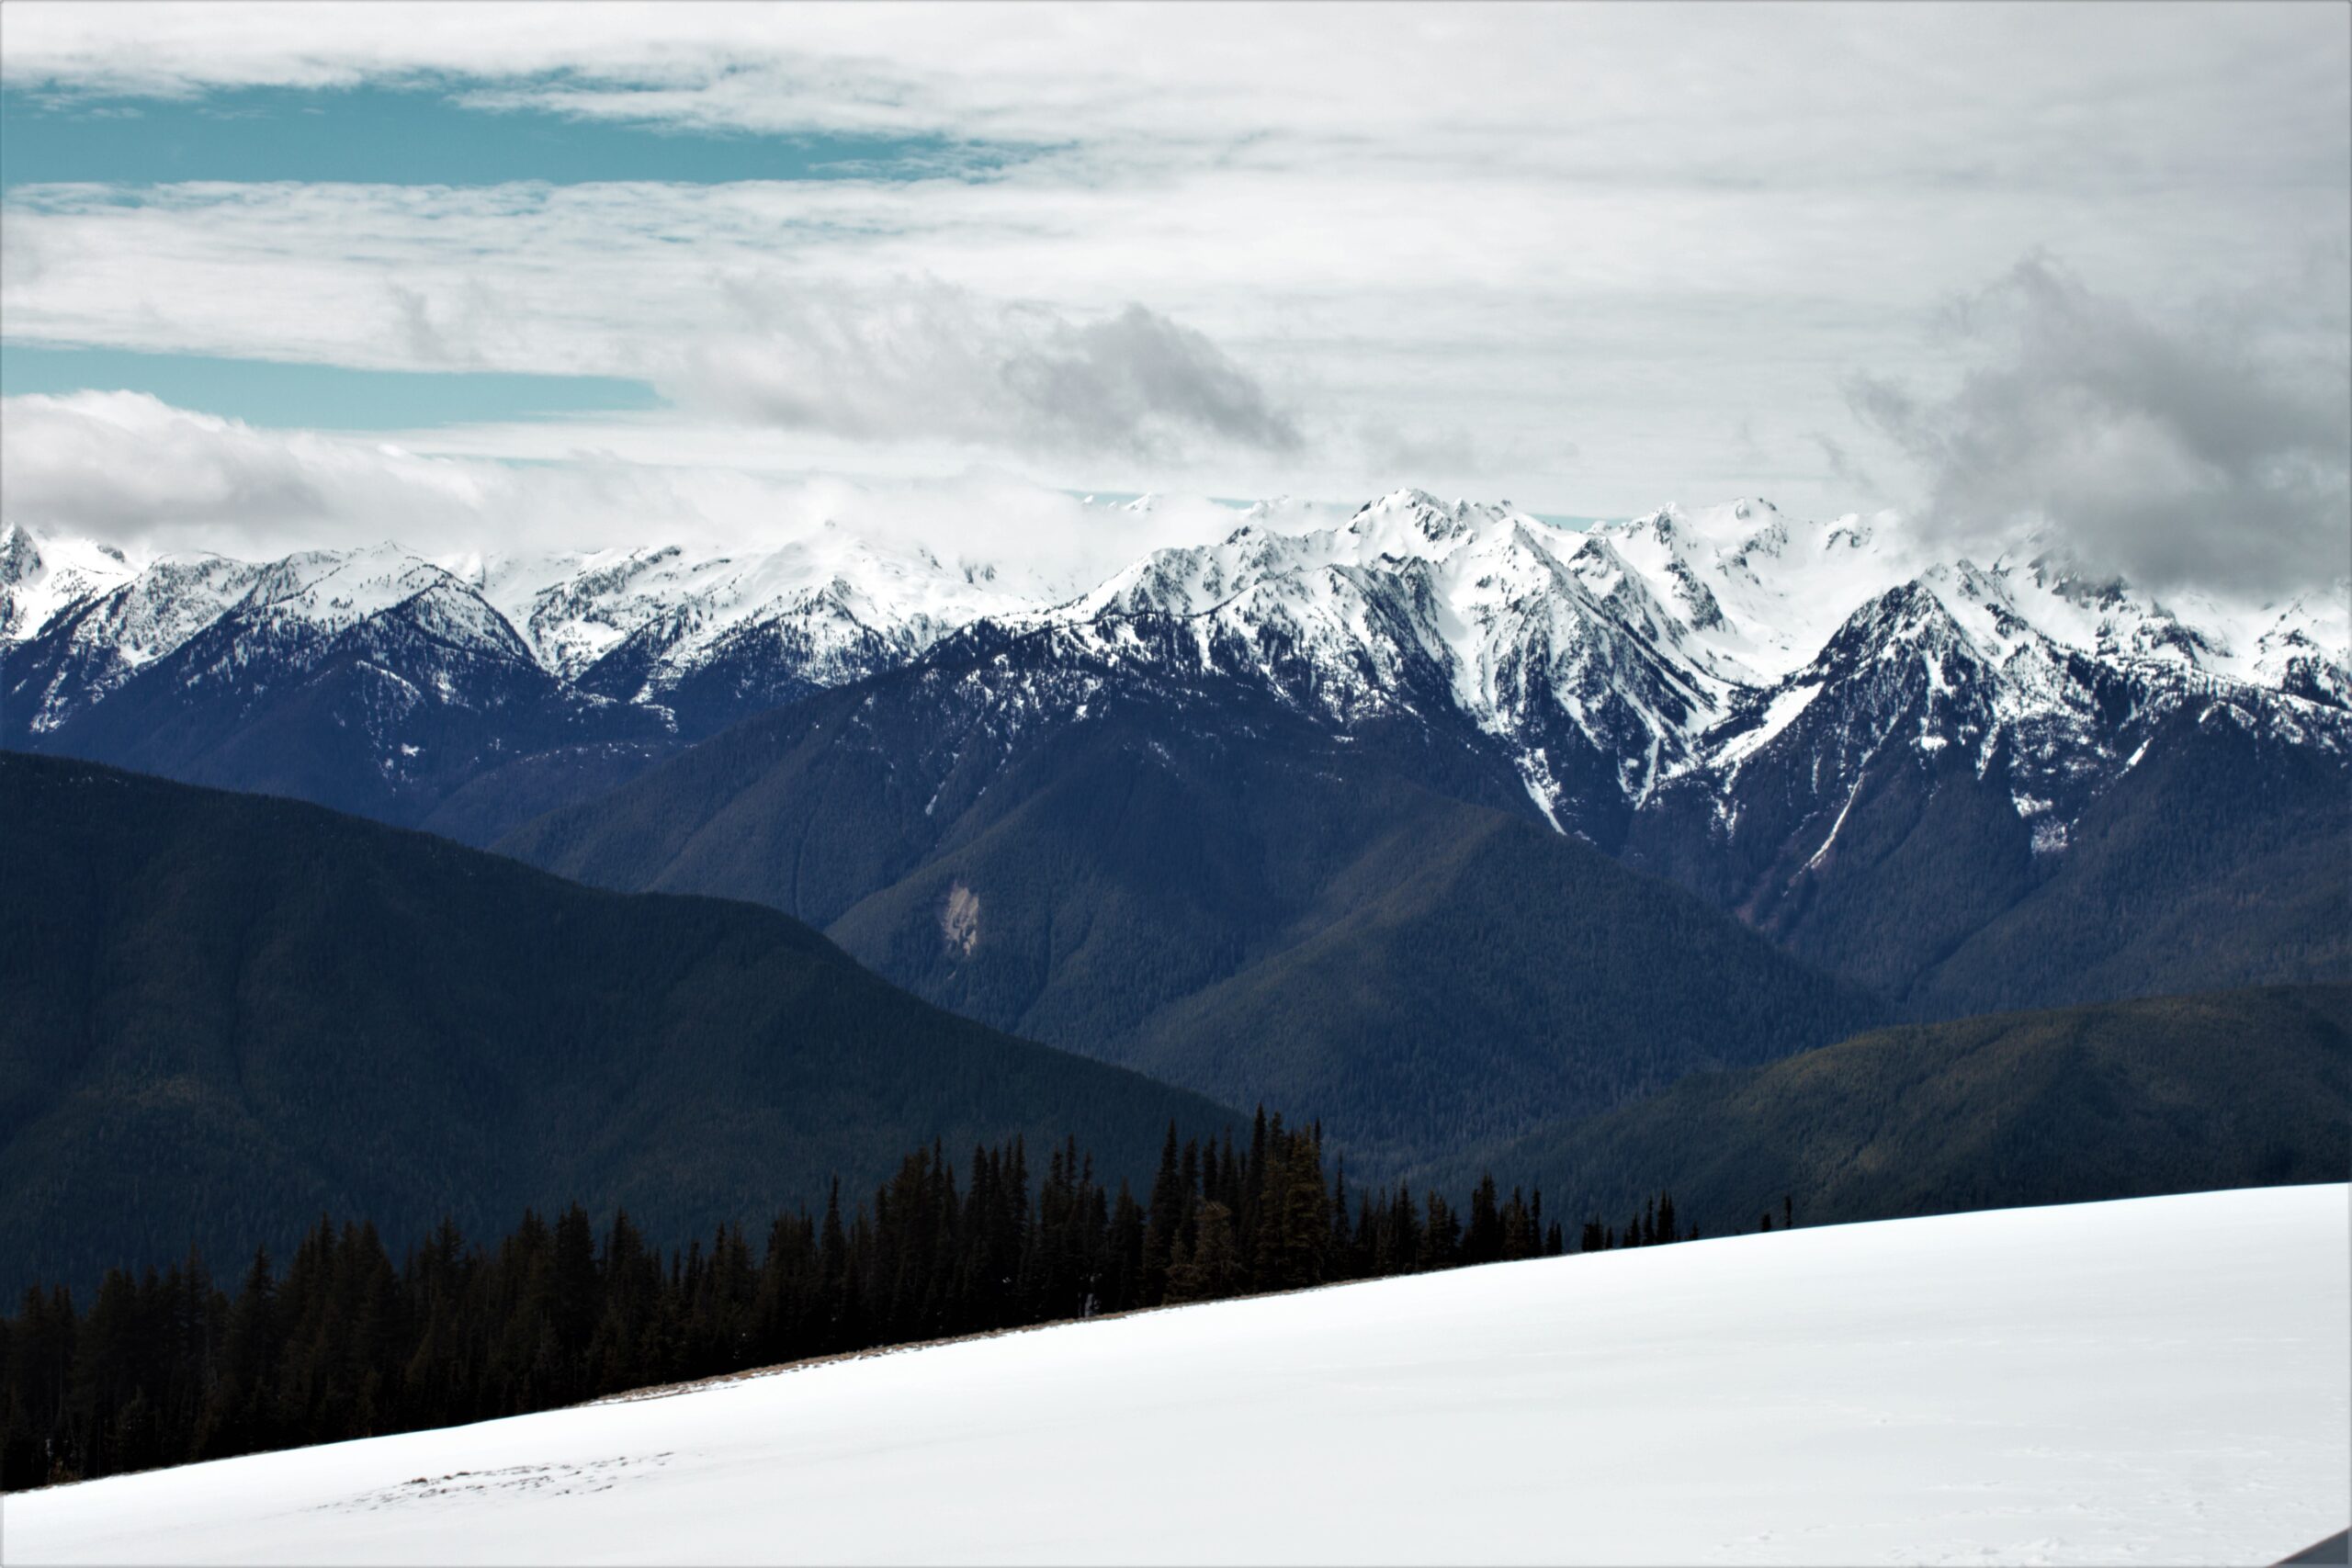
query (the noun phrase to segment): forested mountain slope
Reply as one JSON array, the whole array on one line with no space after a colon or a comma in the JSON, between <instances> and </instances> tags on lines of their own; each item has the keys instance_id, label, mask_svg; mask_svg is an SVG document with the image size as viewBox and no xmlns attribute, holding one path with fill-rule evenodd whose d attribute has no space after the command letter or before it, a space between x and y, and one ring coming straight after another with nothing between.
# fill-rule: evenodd
<instances>
[{"instance_id":1,"label":"forested mountain slope","mask_svg":"<svg viewBox=\"0 0 2352 1568\"><path fill-rule=\"evenodd\" d=\"M624 1205L650 1228L675 1235L822 1199L829 1176L867 1189L909 1148L936 1137L964 1154L978 1140L1079 1136L1119 1177L1148 1181L1170 1120L1203 1133L1227 1124L1221 1106L1127 1072L997 1033L894 990L811 929L772 910L706 898L624 896L577 886L505 859L289 801L198 789L83 763L0 752L0 1251L11 1291L32 1276L79 1280L109 1264L163 1262L196 1240L225 1272L255 1239L290 1240L323 1209L371 1218L396 1249L447 1214L479 1235L510 1224L525 1204Z\"/></svg>"},{"instance_id":2,"label":"forested mountain slope","mask_svg":"<svg viewBox=\"0 0 2352 1568\"><path fill-rule=\"evenodd\" d=\"M1612 1224L1661 1188L1708 1234L1755 1226L1791 1198L1800 1225L2340 1179L2352 1168L2352 985L2264 987L1983 1017L1877 1031L1756 1069L1691 1077L1657 1098L1491 1151L1495 1170L1538 1182L1570 1222L1596 1209ZM1427 1173L1442 1180L1473 1178L1477 1160L1463 1158Z\"/></svg>"},{"instance_id":3,"label":"forested mountain slope","mask_svg":"<svg viewBox=\"0 0 2352 1568\"><path fill-rule=\"evenodd\" d=\"M621 887L695 889L764 902L825 926L853 953L918 994L995 1025L1147 1070L1233 1103L1266 1101L1324 1122L1357 1171L1371 1174L1621 1102L1700 1067L1758 1063L1823 1043L1874 1019L1873 1006L1683 891L1630 871L1527 815L1517 781L1454 730L1404 717L1334 730L1199 653L1188 628L1149 619L1078 639L1055 629L961 636L920 663L743 723L596 802L545 817L500 846L570 876Z\"/></svg>"}]
</instances>

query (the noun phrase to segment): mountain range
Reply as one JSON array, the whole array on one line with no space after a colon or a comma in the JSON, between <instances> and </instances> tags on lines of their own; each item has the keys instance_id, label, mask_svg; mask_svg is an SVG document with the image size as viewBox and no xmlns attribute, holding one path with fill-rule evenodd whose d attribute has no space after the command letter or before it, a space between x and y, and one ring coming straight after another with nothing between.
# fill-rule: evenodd
<instances>
[{"instance_id":1,"label":"mountain range","mask_svg":"<svg viewBox=\"0 0 2352 1568\"><path fill-rule=\"evenodd\" d=\"M424 559L389 547L250 563L198 556L142 562L12 528L0 542L0 743L311 800L470 840L602 886L747 897L819 925L860 962L944 1008L1240 1103L1261 1098L1325 1118L1375 1170L1625 1104L1691 1071L1763 1063L1880 1022L2178 991L2341 979L2352 970L2344 851L2352 779L2352 670L2342 592L2250 606L2098 578L2030 540L1980 565L1883 518L1802 523L1758 499L1571 528L1512 509L1399 491L1348 513L1284 502L1236 510L1221 536L1149 550L1099 581L821 527L750 553L659 546L569 556ZM1115 542L1150 501L1098 510Z\"/></svg>"},{"instance_id":2,"label":"mountain range","mask_svg":"<svg viewBox=\"0 0 2352 1568\"><path fill-rule=\"evenodd\" d=\"M1529 809L1611 852L1653 854L1695 814L1742 859L1768 834L1804 864L1836 847L1829 829L1882 752L1959 750L1980 774L1998 772L2032 853L2061 852L2090 803L2137 763L2150 733L2173 716L2233 706L2240 723L2340 755L2352 680L2344 587L2251 608L2193 592L2159 599L2043 552L1976 563L1928 548L1890 519L1799 523L1759 499L1571 529L1511 509L1397 491L1340 520L1328 508L1280 501L1239 510L1222 541L1152 551L1098 583L1065 569L957 556L828 524L763 549L733 552L666 545L525 557L470 554L427 559L390 545L250 563L206 554L131 561L111 546L0 530L1 740L90 757L138 748L163 773L236 775L257 765L236 743L253 729L336 726L350 731L351 809L416 824L473 780L582 743L656 752L808 694L915 661L955 631L977 626L1094 637L1149 620L1185 626L1202 660L1341 728L1392 711L1465 727L1519 781ZM1769 804L1788 794L1778 774L1802 764L1808 805L1834 807L1793 845ZM432 733L454 713L496 714L479 753ZM185 733L97 716L108 706L189 715ZM1102 511L1102 535L1114 542L1145 501Z\"/></svg>"}]
</instances>

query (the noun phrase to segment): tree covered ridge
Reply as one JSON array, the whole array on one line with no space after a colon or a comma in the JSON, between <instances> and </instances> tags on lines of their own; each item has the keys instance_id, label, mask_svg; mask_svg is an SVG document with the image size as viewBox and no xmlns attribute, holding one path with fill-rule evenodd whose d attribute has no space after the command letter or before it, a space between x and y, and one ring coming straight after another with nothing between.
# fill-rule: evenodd
<instances>
[{"instance_id":1,"label":"tree covered ridge","mask_svg":"<svg viewBox=\"0 0 2352 1568\"><path fill-rule=\"evenodd\" d=\"M1456 1189L1489 1165L1542 1185L1563 1207L1616 1212L1652 1188L1671 1188L1687 1215L1713 1231L1752 1224L1760 1209L1791 1193L1812 1224L1838 1224L1984 1209L2094 1201L2169 1193L2343 1180L2352 1148L2352 984L2255 987L2002 1014L1879 1030L1757 1068L1690 1076L1654 1098L1409 1173L1412 1180Z\"/></svg>"},{"instance_id":2,"label":"tree covered ridge","mask_svg":"<svg viewBox=\"0 0 2352 1568\"><path fill-rule=\"evenodd\" d=\"M778 1214L757 1255L743 1228L727 1225L665 1256L620 1212L601 1236L577 1202L550 1223L532 1211L492 1248L469 1242L449 1220L395 1264L372 1223L318 1220L280 1270L258 1249L232 1297L196 1252L164 1271L109 1269L85 1314L64 1286L28 1290L16 1316L0 1320L0 1488L13 1490L163 1465L518 1415L613 1393L839 1353L1125 1311L1563 1253L1563 1225L1544 1216L1542 1197L1481 1179L1461 1212L1436 1190L1350 1190L1341 1163L1328 1162L1320 1126L1290 1127L1260 1111L1248 1139L1180 1139L1171 1122L1149 1194L1106 1187L1073 1137L1050 1150L1035 1186L1024 1140L977 1147L961 1179L937 1143L909 1155L870 1201L844 1214L837 1180L823 1211ZM1616 1230L1592 1217L1580 1231L1585 1249L1687 1239L1662 1194Z\"/></svg>"},{"instance_id":3,"label":"tree covered ridge","mask_svg":"<svg viewBox=\"0 0 2352 1568\"><path fill-rule=\"evenodd\" d=\"M85 1296L107 1266L162 1264L198 1244L209 1258L236 1260L260 1243L284 1258L320 1212L372 1219L396 1258L447 1215L471 1235L496 1236L528 1205L549 1216L581 1194L601 1227L617 1204L665 1239L763 1221L779 1206L821 1206L831 1174L858 1192L890 1176L902 1151L940 1138L957 1150L1024 1134L1031 1147L1075 1133L1108 1179L1148 1180L1168 1120L1197 1134L1248 1121L1239 1111L1126 1070L995 1032L894 989L809 928L775 910L696 897L621 895L582 887L500 857L296 802L200 789L79 762L0 752L0 1311L28 1284L70 1282Z\"/></svg>"}]
</instances>

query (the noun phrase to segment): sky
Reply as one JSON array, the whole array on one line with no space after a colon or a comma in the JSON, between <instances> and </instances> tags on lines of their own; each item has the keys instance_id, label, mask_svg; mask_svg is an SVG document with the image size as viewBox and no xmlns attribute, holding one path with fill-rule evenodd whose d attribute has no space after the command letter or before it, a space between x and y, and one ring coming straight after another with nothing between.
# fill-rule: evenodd
<instances>
[{"instance_id":1,"label":"sky","mask_svg":"<svg viewBox=\"0 0 2352 1568\"><path fill-rule=\"evenodd\" d=\"M166 6L9 0L0 27L0 508L39 527L343 537L422 530L606 544L691 528L752 530L815 486L1306 496L1348 502L1408 484L1587 517L1756 493L1813 516L1890 509L1974 548L2030 523L2139 578L2267 592L2343 575L2352 546L2352 13L2338 5L666 6Z\"/></svg>"}]
</instances>

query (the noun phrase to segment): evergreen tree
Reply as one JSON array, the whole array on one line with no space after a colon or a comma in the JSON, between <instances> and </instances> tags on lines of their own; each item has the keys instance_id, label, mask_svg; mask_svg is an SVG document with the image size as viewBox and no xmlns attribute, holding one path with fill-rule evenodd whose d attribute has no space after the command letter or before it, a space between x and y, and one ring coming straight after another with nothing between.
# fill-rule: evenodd
<instances>
[{"instance_id":1,"label":"evergreen tree","mask_svg":"<svg viewBox=\"0 0 2352 1568\"><path fill-rule=\"evenodd\" d=\"M1159 1165L1149 1200L1149 1217L1145 1230L1140 1279L1142 1301L1155 1304L1165 1297L1177 1233L1185 1216L1183 1196L1186 1189L1178 1166L1178 1130L1172 1119L1169 1124Z\"/></svg>"},{"instance_id":2,"label":"evergreen tree","mask_svg":"<svg viewBox=\"0 0 2352 1568\"><path fill-rule=\"evenodd\" d=\"M1483 1175L1472 1196L1469 1223L1463 1240L1462 1259L1465 1264L1481 1264L1499 1259L1503 1255L1503 1236L1501 1217L1498 1208L1496 1185L1490 1171Z\"/></svg>"}]
</instances>

